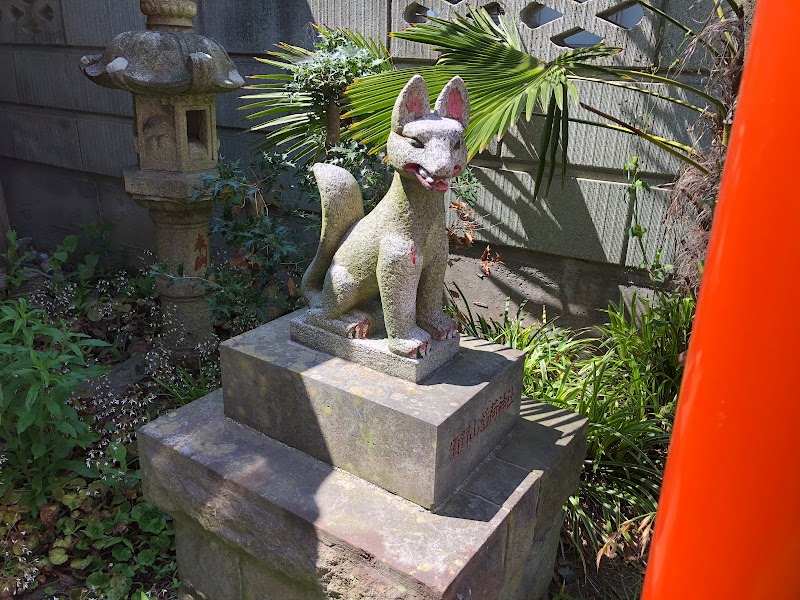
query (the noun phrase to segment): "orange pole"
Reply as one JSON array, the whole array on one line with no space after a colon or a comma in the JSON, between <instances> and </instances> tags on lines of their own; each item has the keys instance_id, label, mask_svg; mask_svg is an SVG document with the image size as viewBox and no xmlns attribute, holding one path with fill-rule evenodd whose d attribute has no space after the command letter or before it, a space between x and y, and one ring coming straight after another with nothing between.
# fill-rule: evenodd
<instances>
[{"instance_id":1,"label":"orange pole","mask_svg":"<svg viewBox=\"0 0 800 600\"><path fill-rule=\"evenodd\" d=\"M798 357L800 331L797 305L800 299L800 195L798 191L800 128L797 50L800 24L800 0L759 0L719 200L676 419L642 600L702 600L800 599L800 385Z\"/></svg>"}]
</instances>

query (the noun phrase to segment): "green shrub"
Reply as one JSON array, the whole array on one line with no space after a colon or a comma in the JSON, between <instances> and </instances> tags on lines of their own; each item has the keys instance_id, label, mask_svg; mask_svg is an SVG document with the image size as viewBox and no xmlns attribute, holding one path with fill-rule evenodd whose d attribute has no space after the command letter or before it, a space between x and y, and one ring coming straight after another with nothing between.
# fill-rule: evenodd
<instances>
[{"instance_id":1,"label":"green shrub","mask_svg":"<svg viewBox=\"0 0 800 600\"><path fill-rule=\"evenodd\" d=\"M70 396L86 379L105 373L105 368L86 364L84 349L108 344L68 330L55 323L51 323L45 311L30 307L24 298L0 304L0 438L3 443L4 476L0 482L0 497L15 482L21 482L25 487L24 500L33 507L44 502L56 476L62 469L84 474L87 470L84 462L69 460L75 448L87 446L94 438L70 402Z\"/></svg>"},{"instance_id":2,"label":"green shrub","mask_svg":"<svg viewBox=\"0 0 800 600\"><path fill-rule=\"evenodd\" d=\"M619 552L631 559L646 552L655 516L683 369L680 356L687 349L695 310L694 298L664 292L653 301L635 297L627 304L611 304L606 312L609 321L592 336L589 331L574 331L547 323L523 327L519 313L511 318L507 309L502 323L473 315L465 301L465 311L458 313L467 333L522 350L526 353L524 389L527 396L579 413L588 419L587 455L578 492L567 503L565 530L584 560L587 549L598 556L614 556Z\"/></svg>"}]
</instances>

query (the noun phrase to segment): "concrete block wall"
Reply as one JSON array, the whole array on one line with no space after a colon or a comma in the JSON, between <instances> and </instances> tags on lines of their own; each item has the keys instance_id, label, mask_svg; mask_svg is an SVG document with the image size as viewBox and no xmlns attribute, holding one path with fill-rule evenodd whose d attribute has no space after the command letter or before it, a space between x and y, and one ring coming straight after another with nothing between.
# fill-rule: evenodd
<instances>
[{"instance_id":1,"label":"concrete block wall","mask_svg":"<svg viewBox=\"0 0 800 600\"><path fill-rule=\"evenodd\" d=\"M119 178L122 166L136 163L132 142L132 102L129 94L93 86L79 71L80 56L99 52L118 33L145 27L137 0L0 0L0 173L4 181L19 169L40 175L39 187L49 189L48 197L34 198L14 185L5 194L13 227L40 235L36 223L25 220L25 204L54 201L75 207L87 204L77 195L83 181L97 177ZM571 258L628 267L641 261L626 234L633 212L621 167L636 153L652 183L669 182L679 166L674 158L624 134L577 125L571 134L570 169L563 188L558 176L547 199L531 197L540 124L523 124L476 161L478 176L486 187L478 202L478 212L487 215L481 235L487 242ZM309 47L315 39L310 22L350 27L386 41L400 63L414 63L430 57L406 42L388 39L388 32L406 27L417 12L431 11L443 16L466 9L467 0L280 0L232 0L228 2L200 1L196 29L224 44L245 76L264 70L252 57L270 50L279 40ZM549 60L566 48L558 45L582 29L624 49L609 62L643 67L661 57L665 65L675 56L683 35L664 30L662 21L624 0L505 0L487 5L501 8L521 20L522 37L531 52ZM651 124L659 133L687 141L693 114L662 102L651 101L624 91L590 84L581 86L582 99L606 113ZM219 99L219 133L224 157L248 160L252 134L245 133L236 93ZM649 219L648 245L666 247L669 261L678 228L665 221L668 192L659 189L640 197L640 213ZM684 18L691 25L707 16L714 0L656 0L656 4ZM143 209L127 206L123 215L118 214L119 204L99 198L101 217L142 225ZM42 238L40 247L52 246L56 240ZM574 117L594 118L576 110ZM617 18L624 8L627 21ZM92 216L89 208L79 218Z\"/></svg>"}]
</instances>

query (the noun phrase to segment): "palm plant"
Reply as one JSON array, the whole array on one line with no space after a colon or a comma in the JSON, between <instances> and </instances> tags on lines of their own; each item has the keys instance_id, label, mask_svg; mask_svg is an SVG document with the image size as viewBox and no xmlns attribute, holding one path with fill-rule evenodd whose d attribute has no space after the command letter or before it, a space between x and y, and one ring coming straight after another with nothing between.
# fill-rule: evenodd
<instances>
[{"instance_id":1,"label":"palm plant","mask_svg":"<svg viewBox=\"0 0 800 600\"><path fill-rule=\"evenodd\" d=\"M255 58L259 62L277 69L277 73L255 75L250 78L261 82L245 88L257 92L241 97L249 103L240 110L253 111L244 118L260 122L249 130L264 133L258 144L261 149L284 146L288 156L302 163L317 158L339 143L340 125L340 112L339 107L344 89L357 78L382 72L391 69L391 60L386 46L359 33L345 29L316 26L320 39L313 50L282 43L278 44L279 51L269 53L267 58Z\"/></svg>"},{"instance_id":2,"label":"palm plant","mask_svg":"<svg viewBox=\"0 0 800 600\"><path fill-rule=\"evenodd\" d=\"M534 192L539 192L549 163L548 189L552 181L559 144L562 152L562 178L566 172L570 123L582 123L639 136L701 171L706 172L702 153L689 145L651 133L644 129L615 118L580 101L575 81L587 81L610 85L686 107L702 115L712 110L721 123L729 112L724 102L704 90L653 72L616 67L603 67L591 62L613 55L621 50L600 44L566 51L551 62L545 62L526 52L522 45L516 23L511 16L501 15L497 24L484 8L469 8L466 16L457 15L451 21L433 17L391 36L432 46L440 57L434 65L399 71L386 71L356 80L344 93L348 109L344 117L352 120L348 134L380 151L388 138L392 108L396 97L413 74L421 74L426 80L433 99L452 76L459 75L464 79L471 97L472 117L466 137L470 158L485 149L493 140L502 138L519 119L544 118L544 124L539 145L539 161ZM697 104L647 87L646 83L666 84L689 92L702 101ZM570 99L577 104L605 120L596 121L570 117ZM636 0L645 7L664 14L642 0ZM739 8L733 0L726 0L733 6ZM683 31L695 33L683 25Z\"/></svg>"}]
</instances>

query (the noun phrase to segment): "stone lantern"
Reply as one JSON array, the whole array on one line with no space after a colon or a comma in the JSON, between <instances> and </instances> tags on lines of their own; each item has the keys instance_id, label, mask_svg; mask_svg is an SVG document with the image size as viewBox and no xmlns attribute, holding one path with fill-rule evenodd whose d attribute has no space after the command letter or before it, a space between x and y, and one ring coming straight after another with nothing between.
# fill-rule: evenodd
<instances>
[{"instance_id":1,"label":"stone lantern","mask_svg":"<svg viewBox=\"0 0 800 600\"><path fill-rule=\"evenodd\" d=\"M196 277L204 273L209 264L208 224L212 206L207 199L189 202L202 176L215 168L219 147L216 131L215 94L238 90L245 83L227 53L218 43L194 32L193 21L197 11L195 0L140 0L140 9L147 17L147 31L119 33L102 55L83 56L81 63L82 72L94 82L105 87L133 92L135 112L135 144L140 166L123 169L126 190L138 204L148 208L155 226L157 259L166 263L170 276L159 277L157 281L165 322L164 330L166 347L181 354L191 354L212 335L210 316L202 285Z\"/></svg>"}]
</instances>

